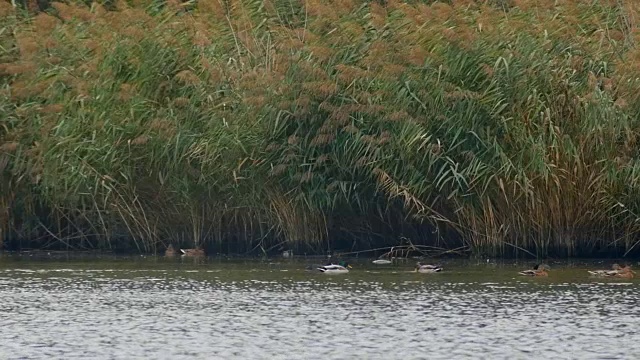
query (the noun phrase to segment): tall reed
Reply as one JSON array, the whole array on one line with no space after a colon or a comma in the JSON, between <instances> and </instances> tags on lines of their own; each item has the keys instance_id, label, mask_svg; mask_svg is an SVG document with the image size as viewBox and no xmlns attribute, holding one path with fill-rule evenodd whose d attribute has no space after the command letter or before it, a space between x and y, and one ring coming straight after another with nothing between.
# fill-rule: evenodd
<instances>
[{"instance_id":1,"label":"tall reed","mask_svg":"<svg viewBox=\"0 0 640 360\"><path fill-rule=\"evenodd\" d=\"M171 243L187 246L203 244L215 252L272 251L290 247L306 253L396 245L407 238L412 244L469 251L493 256L534 255L586 256L638 254L639 165L635 159L639 125L637 24L639 6L623 1L584 3L557 0L552 7L530 0L508 2L457 0L449 2L238 0L223 2L114 2L111 7L53 2L48 12L26 14L1 4L0 37L4 51L0 56L0 122L0 233L7 247L113 248L152 253Z\"/></svg>"}]
</instances>

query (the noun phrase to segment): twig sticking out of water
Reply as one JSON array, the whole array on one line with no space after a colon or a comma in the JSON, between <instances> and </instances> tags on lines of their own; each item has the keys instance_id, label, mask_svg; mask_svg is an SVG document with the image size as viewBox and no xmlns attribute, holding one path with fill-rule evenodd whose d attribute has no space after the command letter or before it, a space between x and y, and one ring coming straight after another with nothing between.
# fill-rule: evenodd
<instances>
[{"instance_id":1,"label":"twig sticking out of water","mask_svg":"<svg viewBox=\"0 0 640 360\"><path fill-rule=\"evenodd\" d=\"M363 253L376 252L386 250L388 251L378 257L379 259L406 258L410 257L412 253L419 253L420 255L434 257L441 256L447 254L456 254L461 255L469 250L468 246L464 246L453 249L447 249L433 246L408 244L404 245L378 248L366 250L341 253L338 256L358 255Z\"/></svg>"}]
</instances>

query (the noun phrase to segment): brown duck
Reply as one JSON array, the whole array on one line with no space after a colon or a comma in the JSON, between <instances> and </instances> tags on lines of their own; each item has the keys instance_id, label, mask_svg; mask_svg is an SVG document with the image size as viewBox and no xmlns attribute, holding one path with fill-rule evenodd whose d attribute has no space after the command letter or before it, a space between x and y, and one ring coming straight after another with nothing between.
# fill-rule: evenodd
<instances>
[{"instance_id":1,"label":"brown duck","mask_svg":"<svg viewBox=\"0 0 640 360\"><path fill-rule=\"evenodd\" d=\"M616 277L621 278L625 278L629 279L634 278L634 276L635 272L632 270L630 265L626 265L621 267L617 274L613 275Z\"/></svg>"},{"instance_id":2,"label":"brown duck","mask_svg":"<svg viewBox=\"0 0 640 360\"><path fill-rule=\"evenodd\" d=\"M206 255L204 250L201 246L196 248L190 249L180 249L181 253L182 251L182 256L193 257L203 257Z\"/></svg>"},{"instance_id":3,"label":"brown duck","mask_svg":"<svg viewBox=\"0 0 640 360\"><path fill-rule=\"evenodd\" d=\"M541 276L545 277L548 276L547 270L551 270L549 266L545 264L538 264L532 269L519 272L520 275L529 276Z\"/></svg>"},{"instance_id":4,"label":"brown duck","mask_svg":"<svg viewBox=\"0 0 640 360\"><path fill-rule=\"evenodd\" d=\"M172 257L177 255L177 252L171 243L166 249L165 252L165 256L168 257Z\"/></svg>"},{"instance_id":5,"label":"brown duck","mask_svg":"<svg viewBox=\"0 0 640 360\"><path fill-rule=\"evenodd\" d=\"M587 271L592 275L600 277L607 277L626 278L630 279L634 277L635 272L631 269L630 265L621 266L617 264L612 265L612 270L603 270Z\"/></svg>"}]
</instances>

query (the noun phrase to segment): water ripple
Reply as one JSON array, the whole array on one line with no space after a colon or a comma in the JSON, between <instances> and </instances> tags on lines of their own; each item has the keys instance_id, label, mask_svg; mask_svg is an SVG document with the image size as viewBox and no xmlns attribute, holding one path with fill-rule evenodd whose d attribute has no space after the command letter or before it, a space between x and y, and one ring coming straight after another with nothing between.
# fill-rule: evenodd
<instances>
[{"instance_id":1,"label":"water ripple","mask_svg":"<svg viewBox=\"0 0 640 360\"><path fill-rule=\"evenodd\" d=\"M106 270L61 268L48 270L0 269L0 358L93 358L97 359L128 358L241 358L264 359L317 358L341 359L368 358L410 359L417 358L486 358L623 359L640 357L639 291L636 282L534 282L517 279L505 281L431 281L401 278L379 281L372 272L361 278L325 278L310 276L303 278L251 278L254 274L248 270L232 278L224 277L224 271L192 270Z\"/></svg>"}]
</instances>

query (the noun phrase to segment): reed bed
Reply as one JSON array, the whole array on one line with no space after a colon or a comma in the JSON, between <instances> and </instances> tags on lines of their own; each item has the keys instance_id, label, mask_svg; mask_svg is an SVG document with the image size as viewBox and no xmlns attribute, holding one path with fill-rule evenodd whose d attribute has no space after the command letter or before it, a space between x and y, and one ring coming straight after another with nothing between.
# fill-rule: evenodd
<instances>
[{"instance_id":1,"label":"reed bed","mask_svg":"<svg viewBox=\"0 0 640 360\"><path fill-rule=\"evenodd\" d=\"M639 5L631 1L514 0L510 1L217 0L192 2L131 0L89 4L53 2L41 12L28 0L23 7L0 2L0 238L7 248L35 247L76 249L105 248L154 253L169 245L204 246L211 252L271 252L293 247L297 253L368 249L396 245L409 238L412 246L467 250L476 255L598 256L639 254L640 166L637 160L640 110Z\"/></svg>"}]
</instances>

